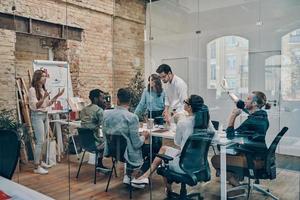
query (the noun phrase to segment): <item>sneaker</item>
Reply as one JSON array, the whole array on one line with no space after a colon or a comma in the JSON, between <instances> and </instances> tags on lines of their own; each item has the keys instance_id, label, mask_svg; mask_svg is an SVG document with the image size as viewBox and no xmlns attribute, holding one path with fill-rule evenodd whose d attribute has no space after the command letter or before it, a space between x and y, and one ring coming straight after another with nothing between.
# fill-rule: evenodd
<instances>
[{"instance_id":1,"label":"sneaker","mask_svg":"<svg viewBox=\"0 0 300 200\"><path fill-rule=\"evenodd\" d=\"M123 179L123 183L129 185L130 183L130 177L128 175L124 175Z\"/></svg>"},{"instance_id":2,"label":"sneaker","mask_svg":"<svg viewBox=\"0 0 300 200\"><path fill-rule=\"evenodd\" d=\"M148 178L136 179L134 178L131 182L138 185L142 185L149 184L149 179Z\"/></svg>"},{"instance_id":3,"label":"sneaker","mask_svg":"<svg viewBox=\"0 0 300 200\"><path fill-rule=\"evenodd\" d=\"M103 166L101 167L97 166L96 168L97 172L98 172L102 173L106 175L110 173L111 171L112 170Z\"/></svg>"},{"instance_id":4,"label":"sneaker","mask_svg":"<svg viewBox=\"0 0 300 200\"><path fill-rule=\"evenodd\" d=\"M50 168L55 164L46 164L46 163L42 161L41 163L41 167L45 168L46 169Z\"/></svg>"},{"instance_id":5,"label":"sneaker","mask_svg":"<svg viewBox=\"0 0 300 200\"><path fill-rule=\"evenodd\" d=\"M138 189L144 189L145 188L145 184L137 184L131 183L131 186Z\"/></svg>"},{"instance_id":6,"label":"sneaker","mask_svg":"<svg viewBox=\"0 0 300 200\"><path fill-rule=\"evenodd\" d=\"M34 169L34 173L44 175L44 174L48 174L48 171L43 168L40 166L39 165L37 169Z\"/></svg>"}]
</instances>

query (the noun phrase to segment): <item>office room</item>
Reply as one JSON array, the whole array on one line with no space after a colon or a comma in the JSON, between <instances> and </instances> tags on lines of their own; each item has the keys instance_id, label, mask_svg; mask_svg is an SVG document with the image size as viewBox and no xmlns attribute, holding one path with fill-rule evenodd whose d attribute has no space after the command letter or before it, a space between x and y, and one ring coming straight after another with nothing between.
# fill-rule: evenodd
<instances>
[{"instance_id":1,"label":"office room","mask_svg":"<svg viewBox=\"0 0 300 200\"><path fill-rule=\"evenodd\" d=\"M2 94L0 100L0 199L22 199L26 200L45 199L152 199L156 200L169 199L271 199L298 200L300 196L300 136L298 132L300 116L300 0L94 0L46 0L40 1L0 0L0 86Z\"/></svg>"}]
</instances>

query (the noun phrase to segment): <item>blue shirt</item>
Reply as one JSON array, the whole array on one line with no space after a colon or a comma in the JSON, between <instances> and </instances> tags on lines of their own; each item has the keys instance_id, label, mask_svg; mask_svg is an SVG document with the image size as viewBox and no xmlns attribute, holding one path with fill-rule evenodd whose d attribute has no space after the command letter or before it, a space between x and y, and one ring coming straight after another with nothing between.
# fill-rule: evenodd
<instances>
[{"instance_id":1,"label":"blue shirt","mask_svg":"<svg viewBox=\"0 0 300 200\"><path fill-rule=\"evenodd\" d=\"M117 108L111 110L107 110L104 112L103 123L103 127L102 129L105 140L104 156L108 155L108 148L106 138L106 134L117 135L122 135L126 139L127 143L126 150L124 154L124 157L128 163L134 166L140 166L143 164L142 147L145 139L144 136L139 136L139 124L138 117L134 114L130 112L125 108L120 106L115 107Z\"/></svg>"},{"instance_id":2,"label":"blue shirt","mask_svg":"<svg viewBox=\"0 0 300 200\"><path fill-rule=\"evenodd\" d=\"M159 111L164 110L165 92L164 94L164 90L158 98L158 96L156 92L152 91L148 92L147 88L145 88L142 94L141 100L140 101L134 113L138 115L139 116L144 113L145 109L146 109L149 111Z\"/></svg>"}]
</instances>

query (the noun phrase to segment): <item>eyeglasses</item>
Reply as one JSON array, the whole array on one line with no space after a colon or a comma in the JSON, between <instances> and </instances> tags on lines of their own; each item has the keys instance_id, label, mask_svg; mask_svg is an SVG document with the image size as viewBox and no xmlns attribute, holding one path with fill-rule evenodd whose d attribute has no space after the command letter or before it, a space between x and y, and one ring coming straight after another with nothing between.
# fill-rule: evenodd
<instances>
[{"instance_id":1,"label":"eyeglasses","mask_svg":"<svg viewBox=\"0 0 300 200\"><path fill-rule=\"evenodd\" d=\"M188 101L184 100L183 102L188 105L191 105Z\"/></svg>"}]
</instances>

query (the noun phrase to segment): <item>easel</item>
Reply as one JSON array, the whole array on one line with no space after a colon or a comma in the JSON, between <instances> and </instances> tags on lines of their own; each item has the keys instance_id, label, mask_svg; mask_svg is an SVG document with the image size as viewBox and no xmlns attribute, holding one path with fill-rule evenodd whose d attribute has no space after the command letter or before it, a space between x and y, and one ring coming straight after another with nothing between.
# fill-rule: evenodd
<instances>
[{"instance_id":1,"label":"easel","mask_svg":"<svg viewBox=\"0 0 300 200\"><path fill-rule=\"evenodd\" d=\"M28 129L28 132L29 136L33 139L29 141L29 143L25 144L30 146L26 148L28 149L26 150L31 150L32 156L33 154L33 153L35 145L33 140L34 136L32 127L31 122L29 110L28 96L28 92L27 87L23 78L19 77L16 77L16 84L18 91L17 89L18 96L17 94L17 99L18 117L20 121L20 122L25 123ZM26 163L28 161L27 159L28 157L26 153L25 158ZM19 102L20 104L21 102L21 108L20 106Z\"/></svg>"}]
</instances>

